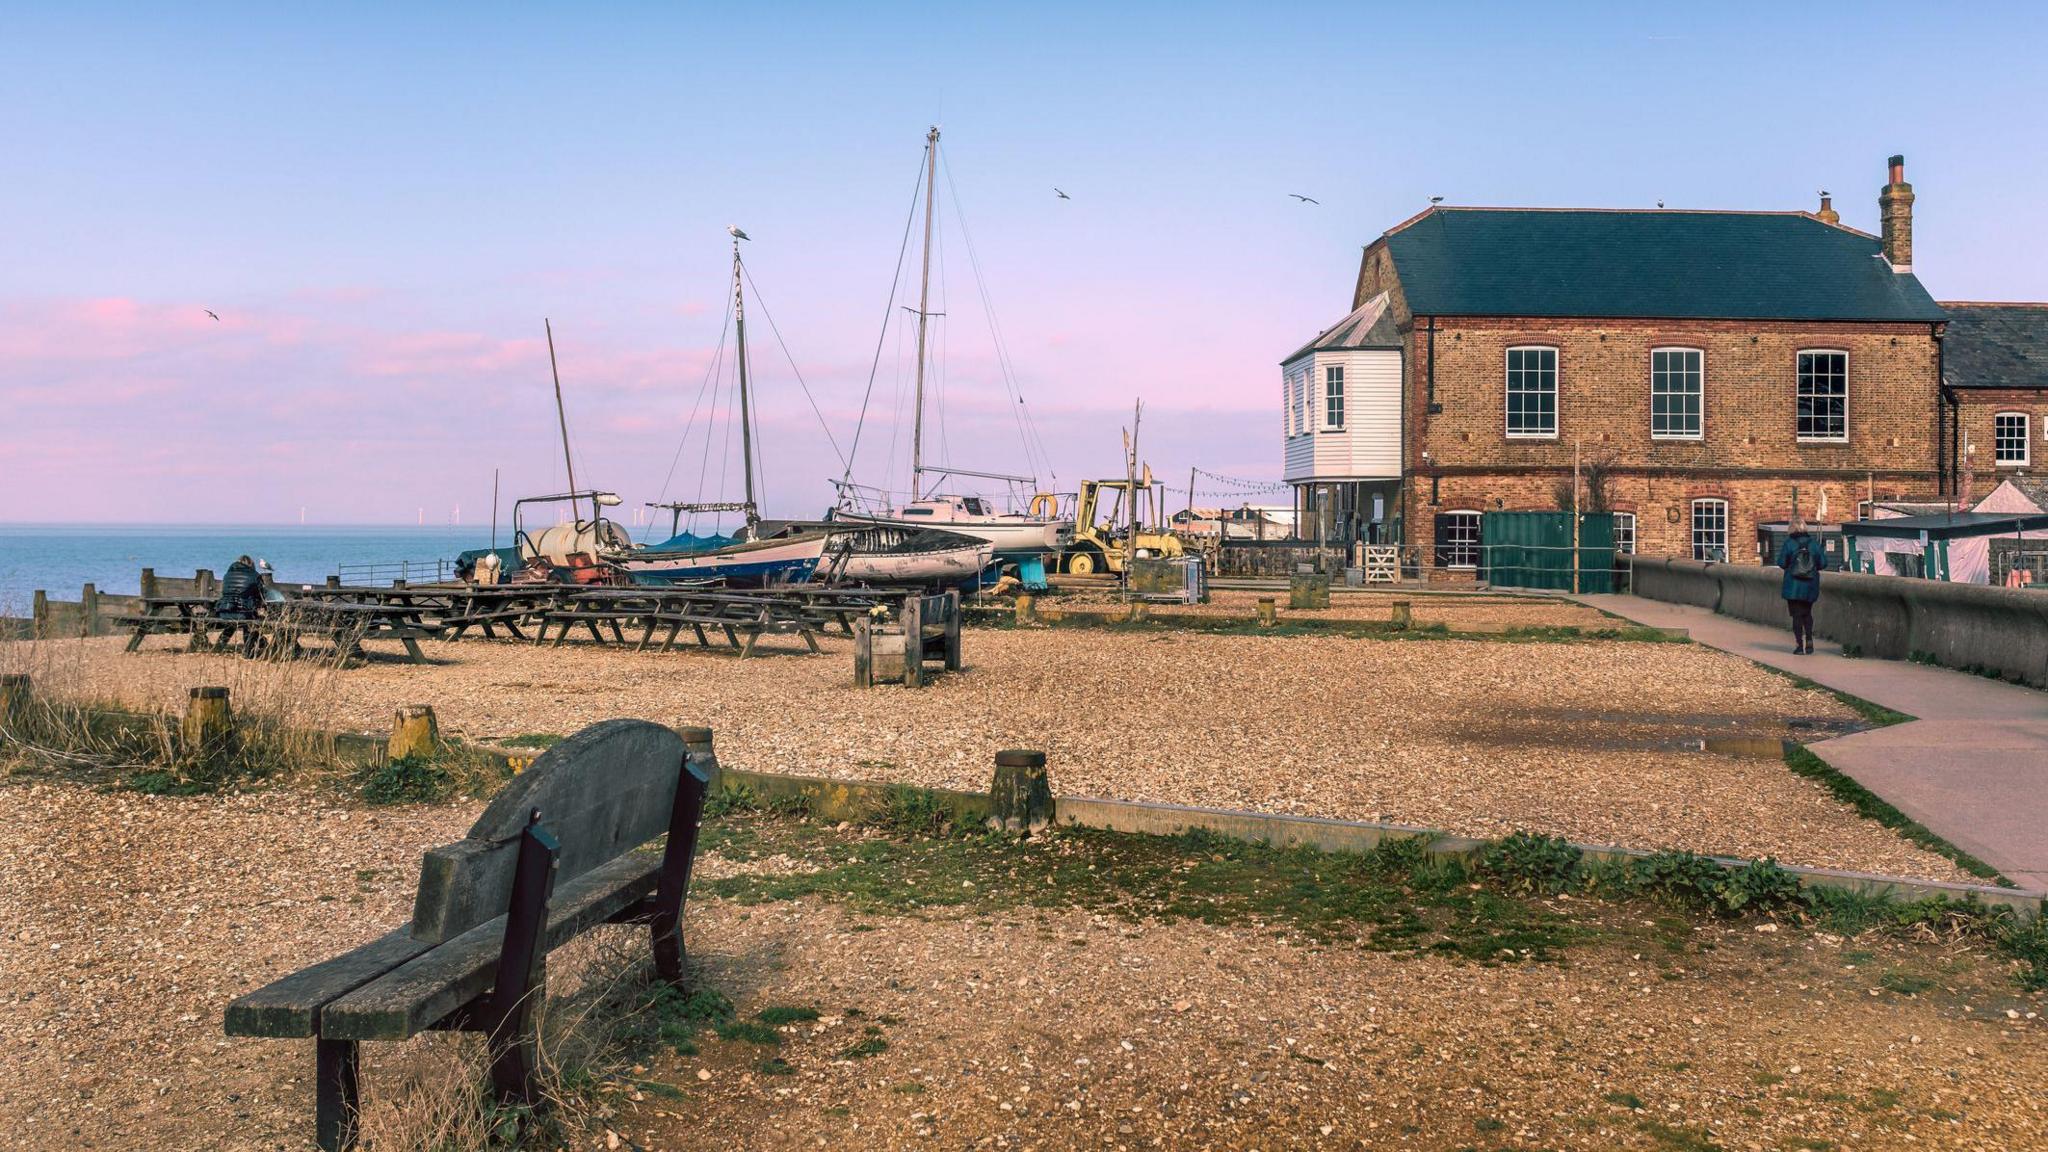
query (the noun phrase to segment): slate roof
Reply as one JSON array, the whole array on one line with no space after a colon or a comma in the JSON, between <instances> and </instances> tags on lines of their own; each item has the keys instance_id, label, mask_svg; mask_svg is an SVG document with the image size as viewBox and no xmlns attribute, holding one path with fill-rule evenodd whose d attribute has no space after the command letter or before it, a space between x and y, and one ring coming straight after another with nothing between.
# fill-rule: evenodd
<instances>
[{"instance_id":1,"label":"slate roof","mask_svg":"<svg viewBox=\"0 0 2048 1152\"><path fill-rule=\"evenodd\" d=\"M1389 302L1389 295L1383 292L1365 303L1314 339L1286 357L1281 363L1285 364L1316 351L1371 348L1401 349L1402 343Z\"/></svg>"},{"instance_id":2,"label":"slate roof","mask_svg":"<svg viewBox=\"0 0 2048 1152\"><path fill-rule=\"evenodd\" d=\"M1944 342L1944 374L1946 383L1960 389L1993 388L2048 389L2048 304L2002 304L1955 302L1942 304L1950 318Z\"/></svg>"},{"instance_id":3,"label":"slate roof","mask_svg":"<svg viewBox=\"0 0 2048 1152\"><path fill-rule=\"evenodd\" d=\"M1911 273L1894 273L1882 258L1880 240L1862 232L1824 223L1808 213L1480 208L1429 209L1384 236L1411 312L1416 315L1819 320L1918 322L1943 320L1946 315Z\"/></svg>"}]
</instances>

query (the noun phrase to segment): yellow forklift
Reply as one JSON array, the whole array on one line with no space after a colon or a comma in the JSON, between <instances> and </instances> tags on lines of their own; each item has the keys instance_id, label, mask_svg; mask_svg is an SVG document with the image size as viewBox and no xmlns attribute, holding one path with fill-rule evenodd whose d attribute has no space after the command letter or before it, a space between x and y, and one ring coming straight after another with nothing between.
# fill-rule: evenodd
<instances>
[{"instance_id":1,"label":"yellow forklift","mask_svg":"<svg viewBox=\"0 0 2048 1152\"><path fill-rule=\"evenodd\" d=\"M1136 489L1135 555L1139 558L1177 558L1185 552L1180 538L1169 532L1145 528L1148 510L1156 522L1164 523L1160 511L1146 508L1150 495L1160 492L1147 466L1141 481L1118 478L1081 481L1075 510L1073 540L1061 553L1060 571L1073 575L1120 574L1124 571L1127 539L1131 534L1133 519L1125 503ZM1106 510L1101 503L1105 492L1115 497Z\"/></svg>"}]
</instances>

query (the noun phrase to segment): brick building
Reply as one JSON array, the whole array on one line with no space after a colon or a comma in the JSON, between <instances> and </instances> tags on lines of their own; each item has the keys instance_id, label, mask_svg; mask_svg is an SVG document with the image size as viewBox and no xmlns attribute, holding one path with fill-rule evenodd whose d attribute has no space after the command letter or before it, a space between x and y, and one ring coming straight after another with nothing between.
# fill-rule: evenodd
<instances>
[{"instance_id":1,"label":"brick building","mask_svg":"<svg viewBox=\"0 0 2048 1152\"><path fill-rule=\"evenodd\" d=\"M2048 508L2048 303L1943 302L1942 307L1949 317L1945 345L1943 410L1946 454L1972 471L1971 494L1981 496L2008 479L2040 508Z\"/></svg>"},{"instance_id":2,"label":"brick building","mask_svg":"<svg viewBox=\"0 0 2048 1152\"><path fill-rule=\"evenodd\" d=\"M1880 198L1882 236L1843 227L1825 198L1818 213L1433 208L1393 228L1364 249L1350 316L1282 364L1288 461L1305 535L1401 542L1411 558L1453 575L1477 567L1482 512L1568 507L1575 452L1582 465L1584 504L1616 512L1623 545L1640 551L1756 562L1759 526L1787 519L1795 500L1813 518L1825 493L1830 520L1844 518L1865 500L1932 499L1947 491L1956 413L1974 420L1974 404L1942 404L1944 312L1912 274L1912 191L1896 156ZM1351 378L1380 379L1391 362L1398 402L1353 409ZM1322 438L1398 442L1398 453L1321 451Z\"/></svg>"}]
</instances>

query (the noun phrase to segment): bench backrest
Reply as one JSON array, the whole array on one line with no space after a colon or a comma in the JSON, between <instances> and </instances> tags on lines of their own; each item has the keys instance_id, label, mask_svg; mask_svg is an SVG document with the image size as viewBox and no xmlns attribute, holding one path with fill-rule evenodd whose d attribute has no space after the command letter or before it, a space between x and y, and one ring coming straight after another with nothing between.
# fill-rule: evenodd
<instances>
[{"instance_id":1,"label":"bench backrest","mask_svg":"<svg viewBox=\"0 0 2048 1152\"><path fill-rule=\"evenodd\" d=\"M558 886L667 832L677 783L687 756L684 740L673 730L647 721L620 719L593 724L551 748L501 790L462 841L426 852L411 931L414 939L439 944L505 913L511 891L519 838L532 809L539 808L542 823L561 844L556 882Z\"/></svg>"}]
</instances>

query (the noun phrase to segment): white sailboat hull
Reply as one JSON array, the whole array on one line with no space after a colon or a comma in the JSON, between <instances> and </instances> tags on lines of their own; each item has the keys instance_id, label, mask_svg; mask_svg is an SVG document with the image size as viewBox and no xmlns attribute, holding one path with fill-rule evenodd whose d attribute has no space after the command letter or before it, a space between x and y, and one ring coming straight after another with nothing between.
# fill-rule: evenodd
<instances>
[{"instance_id":1,"label":"white sailboat hull","mask_svg":"<svg viewBox=\"0 0 2048 1152\"><path fill-rule=\"evenodd\" d=\"M822 556L828 537L821 532L788 538L754 542L697 552L643 550L609 555L605 558L623 570L634 583L655 585L717 579L740 583L800 583L809 579Z\"/></svg>"},{"instance_id":2,"label":"white sailboat hull","mask_svg":"<svg viewBox=\"0 0 2048 1152\"><path fill-rule=\"evenodd\" d=\"M996 555L1007 557L1038 555L1057 551L1063 522L1020 516L1000 516L981 519L946 519L863 513L841 509L834 513L834 520L850 524L865 524L907 529L938 529L987 541L993 546Z\"/></svg>"},{"instance_id":3,"label":"white sailboat hull","mask_svg":"<svg viewBox=\"0 0 2048 1152\"><path fill-rule=\"evenodd\" d=\"M991 543L984 542L947 549L905 554L855 552L846 556L836 570L846 580L870 584L900 584L949 585L970 583L977 579L993 560L995 549Z\"/></svg>"}]
</instances>

